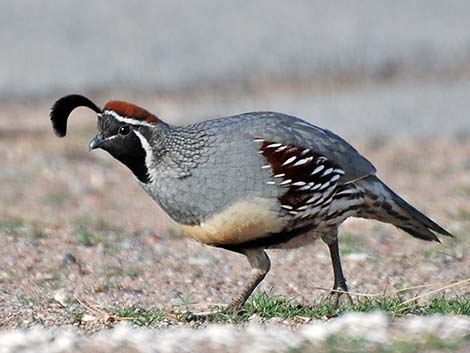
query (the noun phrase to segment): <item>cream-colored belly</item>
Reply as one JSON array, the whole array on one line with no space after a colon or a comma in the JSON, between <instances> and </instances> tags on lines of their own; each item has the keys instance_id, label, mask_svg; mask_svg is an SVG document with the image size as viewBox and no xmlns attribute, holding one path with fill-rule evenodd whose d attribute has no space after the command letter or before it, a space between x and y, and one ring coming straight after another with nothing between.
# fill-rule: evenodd
<instances>
[{"instance_id":1,"label":"cream-colored belly","mask_svg":"<svg viewBox=\"0 0 470 353\"><path fill-rule=\"evenodd\" d=\"M266 236L272 233L277 233L281 231L287 223L287 220L279 216L279 209L280 205L276 199L256 198L248 201L240 201L228 207L218 214L198 225L191 226L178 224L178 227L182 230L184 234L203 243L213 245L238 244Z\"/></svg>"}]
</instances>

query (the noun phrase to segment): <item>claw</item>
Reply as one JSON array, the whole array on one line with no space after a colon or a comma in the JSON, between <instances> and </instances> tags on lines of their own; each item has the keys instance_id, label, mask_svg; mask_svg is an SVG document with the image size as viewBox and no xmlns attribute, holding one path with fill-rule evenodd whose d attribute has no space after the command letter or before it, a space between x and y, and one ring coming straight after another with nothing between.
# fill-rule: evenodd
<instances>
[{"instance_id":1,"label":"claw","mask_svg":"<svg viewBox=\"0 0 470 353\"><path fill-rule=\"evenodd\" d=\"M209 312L211 311L204 312L200 312L196 313L189 311L184 311L186 312L176 313L176 315L175 315L178 321L191 322L205 322L212 321L216 318L217 312Z\"/></svg>"},{"instance_id":2,"label":"claw","mask_svg":"<svg viewBox=\"0 0 470 353\"><path fill-rule=\"evenodd\" d=\"M336 309L341 305L353 305L353 301L351 297L348 292L341 289L333 289L329 294L328 296L329 300L333 301L334 305Z\"/></svg>"}]
</instances>

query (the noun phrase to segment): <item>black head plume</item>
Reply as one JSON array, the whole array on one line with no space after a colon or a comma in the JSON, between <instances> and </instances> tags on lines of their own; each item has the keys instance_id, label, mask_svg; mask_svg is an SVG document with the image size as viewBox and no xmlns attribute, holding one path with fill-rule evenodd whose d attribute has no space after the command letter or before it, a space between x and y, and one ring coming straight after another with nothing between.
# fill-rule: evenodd
<instances>
[{"instance_id":1,"label":"black head plume","mask_svg":"<svg viewBox=\"0 0 470 353\"><path fill-rule=\"evenodd\" d=\"M75 94L71 94L61 98L55 102L51 109L50 116L51 121L55 132L57 136L62 137L66 136L67 126L67 121L70 114L75 108L83 106L89 108L93 110L97 113L101 113L101 109L96 106L92 101L85 97L81 95Z\"/></svg>"}]
</instances>

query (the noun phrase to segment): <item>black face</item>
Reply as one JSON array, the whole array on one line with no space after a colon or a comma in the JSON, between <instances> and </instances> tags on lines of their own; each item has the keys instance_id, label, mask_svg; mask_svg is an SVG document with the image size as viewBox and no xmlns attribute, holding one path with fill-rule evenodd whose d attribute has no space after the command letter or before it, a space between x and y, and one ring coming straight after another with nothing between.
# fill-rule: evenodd
<instances>
[{"instance_id":1,"label":"black face","mask_svg":"<svg viewBox=\"0 0 470 353\"><path fill-rule=\"evenodd\" d=\"M90 149L100 148L105 150L122 163L125 164L142 183L149 183L150 181L146 164L146 153L139 138L136 133L136 131L144 134L145 127L136 126L118 121L113 117L108 115L102 115L98 120L98 131L96 136L90 143Z\"/></svg>"}]
</instances>

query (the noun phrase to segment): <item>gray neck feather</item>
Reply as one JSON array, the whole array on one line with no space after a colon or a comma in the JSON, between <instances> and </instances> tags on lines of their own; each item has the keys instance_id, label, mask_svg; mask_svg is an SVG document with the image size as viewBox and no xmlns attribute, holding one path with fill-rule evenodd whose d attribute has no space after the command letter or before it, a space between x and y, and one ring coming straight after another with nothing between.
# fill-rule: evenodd
<instances>
[{"instance_id":1,"label":"gray neck feather","mask_svg":"<svg viewBox=\"0 0 470 353\"><path fill-rule=\"evenodd\" d=\"M159 131L154 133L151 139L154 152L154 167L159 175L172 178L183 178L191 175L191 170L197 167L199 163L206 159L203 152L205 146L207 146L209 138L206 133L194 126L183 126L181 127L164 124L159 127Z\"/></svg>"}]
</instances>

